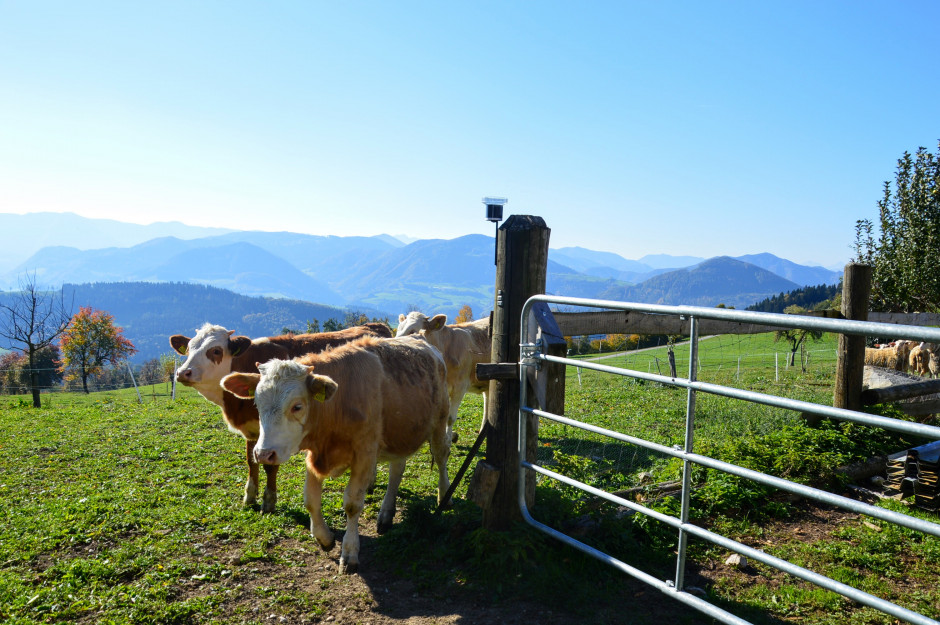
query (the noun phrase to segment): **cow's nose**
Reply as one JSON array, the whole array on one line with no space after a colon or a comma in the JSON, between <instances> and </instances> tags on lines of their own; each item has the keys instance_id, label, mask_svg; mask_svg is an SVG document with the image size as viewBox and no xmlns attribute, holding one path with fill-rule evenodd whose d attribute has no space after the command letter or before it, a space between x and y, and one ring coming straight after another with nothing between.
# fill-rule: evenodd
<instances>
[{"instance_id":1,"label":"cow's nose","mask_svg":"<svg viewBox=\"0 0 940 625\"><path fill-rule=\"evenodd\" d=\"M177 372L177 381L186 381L191 380L193 373L192 369L186 368L188 369L182 369Z\"/></svg>"},{"instance_id":2,"label":"cow's nose","mask_svg":"<svg viewBox=\"0 0 940 625\"><path fill-rule=\"evenodd\" d=\"M264 464L278 464L277 453L274 449L266 449L256 448L254 451L257 461Z\"/></svg>"}]
</instances>

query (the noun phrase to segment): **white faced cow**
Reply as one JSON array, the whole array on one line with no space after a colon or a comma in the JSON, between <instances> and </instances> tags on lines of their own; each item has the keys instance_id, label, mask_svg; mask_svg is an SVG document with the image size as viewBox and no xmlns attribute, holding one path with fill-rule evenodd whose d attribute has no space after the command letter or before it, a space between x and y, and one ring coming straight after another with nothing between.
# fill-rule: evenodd
<instances>
[{"instance_id":1,"label":"white faced cow","mask_svg":"<svg viewBox=\"0 0 940 625\"><path fill-rule=\"evenodd\" d=\"M188 357L177 372L177 382L194 388L205 398L221 407L224 421L233 432L240 434L246 439L246 459L249 469L249 475L245 486L244 503L249 506L256 502L259 485L258 463L254 459L253 449L259 434L258 415L254 403L223 392L219 381L230 372L258 372L256 363L276 358L286 359L318 351L368 335L391 337L391 330L383 323L372 323L335 332L279 336L252 340L245 336L233 336L234 332L217 325L207 323L191 338L180 335L170 336L170 342L175 351ZM277 465L264 466L267 478L262 501L262 512L271 512L275 508L277 496L276 483Z\"/></svg>"},{"instance_id":2,"label":"white faced cow","mask_svg":"<svg viewBox=\"0 0 940 625\"><path fill-rule=\"evenodd\" d=\"M438 500L445 495L449 485L447 470L450 442L447 436L448 399L443 358L434 347L415 337L387 339L366 338L291 361L273 360L259 365L260 374L234 373L224 378L221 385L228 391L244 398L253 396L259 412L261 431L254 453L260 462L276 466L302 450L307 452L304 501L311 517L311 532L326 551L336 543L321 514L322 480L351 471L343 500L347 521L339 565L340 572L351 573L357 571L359 545L358 522L377 460L390 461L389 482L376 525L380 534L391 527L395 511L395 500L407 459L427 440L439 471Z\"/></svg>"},{"instance_id":3,"label":"white faced cow","mask_svg":"<svg viewBox=\"0 0 940 625\"><path fill-rule=\"evenodd\" d=\"M448 426L453 441L458 437L453 432L453 426L456 420L459 406L464 396L468 391L484 395L484 406L489 383L478 379L476 375L476 364L490 362L491 356L491 341L489 333L490 326L488 318L471 322L446 325L447 315L440 314L430 318L420 312L414 311L405 316L400 314L396 337L418 334L422 336L442 353L447 367L447 382L451 405Z\"/></svg>"}]
</instances>

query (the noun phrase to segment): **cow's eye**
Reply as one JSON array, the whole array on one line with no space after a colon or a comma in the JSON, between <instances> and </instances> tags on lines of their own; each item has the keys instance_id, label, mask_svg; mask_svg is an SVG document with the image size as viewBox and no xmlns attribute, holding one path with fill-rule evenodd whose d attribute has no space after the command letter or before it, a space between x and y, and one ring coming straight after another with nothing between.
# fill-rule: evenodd
<instances>
[{"instance_id":1,"label":"cow's eye","mask_svg":"<svg viewBox=\"0 0 940 625\"><path fill-rule=\"evenodd\" d=\"M295 403L291 408L291 413L296 415L296 414L300 413L303 409L303 404L301 403Z\"/></svg>"}]
</instances>

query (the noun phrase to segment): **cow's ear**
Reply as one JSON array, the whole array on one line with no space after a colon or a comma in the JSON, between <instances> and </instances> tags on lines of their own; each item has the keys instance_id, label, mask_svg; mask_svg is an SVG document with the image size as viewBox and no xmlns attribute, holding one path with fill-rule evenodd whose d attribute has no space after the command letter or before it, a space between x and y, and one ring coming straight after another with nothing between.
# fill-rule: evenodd
<instances>
[{"instance_id":1,"label":"cow's ear","mask_svg":"<svg viewBox=\"0 0 940 625\"><path fill-rule=\"evenodd\" d=\"M168 338L171 345L175 351L181 355L187 355L190 338L182 335L174 335Z\"/></svg>"},{"instance_id":2,"label":"cow's ear","mask_svg":"<svg viewBox=\"0 0 940 625\"><path fill-rule=\"evenodd\" d=\"M233 357L237 356L249 347L251 343L251 339L246 336L235 336L229 338L229 351Z\"/></svg>"},{"instance_id":3,"label":"cow's ear","mask_svg":"<svg viewBox=\"0 0 940 625\"><path fill-rule=\"evenodd\" d=\"M431 332L441 330L446 324L447 320L447 316L444 314L438 314L433 317L429 320L429 324L427 330Z\"/></svg>"},{"instance_id":4,"label":"cow's ear","mask_svg":"<svg viewBox=\"0 0 940 625\"><path fill-rule=\"evenodd\" d=\"M399 323L403 323L406 319L406 317L405 315L400 313L399 316Z\"/></svg>"},{"instance_id":5,"label":"cow's ear","mask_svg":"<svg viewBox=\"0 0 940 625\"><path fill-rule=\"evenodd\" d=\"M309 373L307 377L307 390L316 401L324 402L330 399L338 388L338 384L333 380L327 376Z\"/></svg>"},{"instance_id":6,"label":"cow's ear","mask_svg":"<svg viewBox=\"0 0 940 625\"><path fill-rule=\"evenodd\" d=\"M250 399L254 397L256 388L260 379L260 374L248 373L233 373L224 377L220 383L223 389L242 399Z\"/></svg>"}]
</instances>

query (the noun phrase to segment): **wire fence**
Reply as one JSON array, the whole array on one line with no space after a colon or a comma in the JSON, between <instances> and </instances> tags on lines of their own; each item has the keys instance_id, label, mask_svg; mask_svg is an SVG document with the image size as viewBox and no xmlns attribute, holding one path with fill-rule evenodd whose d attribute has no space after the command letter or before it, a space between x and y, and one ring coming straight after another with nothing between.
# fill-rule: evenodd
<instances>
[{"instance_id":1,"label":"wire fence","mask_svg":"<svg viewBox=\"0 0 940 625\"><path fill-rule=\"evenodd\" d=\"M815 403L832 403L837 356L837 335L824 335L795 347L778 340L771 334L710 336L701 338L696 355L698 379L704 382L733 385L741 389ZM630 377L612 377L583 367L567 366L565 414L575 420L625 432L667 446L682 444L685 430L686 392ZM540 435L539 462L564 464L569 471L580 473L615 489L640 488L648 480L669 481L671 459L655 452L583 431L575 431L563 425L544 423ZM796 424L802 416L798 412L759 404L736 402L717 396L699 395L696 438L709 447L723 447L745 437L763 436ZM617 368L667 376L672 375L672 367L680 378L689 371L689 343L610 354L592 354L578 359Z\"/></svg>"},{"instance_id":2,"label":"wire fence","mask_svg":"<svg viewBox=\"0 0 940 625\"><path fill-rule=\"evenodd\" d=\"M173 392L173 380L175 369L171 372L158 368L145 366L133 368L126 363L104 369L100 374L89 375L85 381L89 392L99 392L116 391L146 387L146 394L153 396L162 395L171 396ZM0 368L0 395L31 395L34 386L31 382L31 372L36 372L39 382L35 386L42 394L59 393L83 393L86 389L81 377L66 379L59 367L35 367L31 369L27 366L14 365Z\"/></svg>"}]
</instances>

